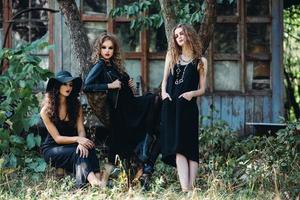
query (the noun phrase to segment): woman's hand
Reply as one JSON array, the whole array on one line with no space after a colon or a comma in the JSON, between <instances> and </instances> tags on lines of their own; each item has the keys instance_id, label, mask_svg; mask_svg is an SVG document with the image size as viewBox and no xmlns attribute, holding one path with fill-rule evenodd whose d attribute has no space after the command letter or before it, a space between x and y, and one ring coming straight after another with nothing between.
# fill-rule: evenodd
<instances>
[{"instance_id":1,"label":"woman's hand","mask_svg":"<svg viewBox=\"0 0 300 200\"><path fill-rule=\"evenodd\" d=\"M79 154L79 156L83 158L87 158L89 153L88 149L83 146L84 145L78 144L77 148L76 149L76 154L80 153Z\"/></svg>"},{"instance_id":2,"label":"woman's hand","mask_svg":"<svg viewBox=\"0 0 300 200\"><path fill-rule=\"evenodd\" d=\"M170 96L167 92L162 92L162 100L165 100L167 97L171 102L172 100Z\"/></svg>"},{"instance_id":3,"label":"woman's hand","mask_svg":"<svg viewBox=\"0 0 300 200\"><path fill-rule=\"evenodd\" d=\"M79 136L77 140L77 143L81 145L87 149L91 149L92 148L95 146L93 142L90 140L84 137Z\"/></svg>"},{"instance_id":4,"label":"woman's hand","mask_svg":"<svg viewBox=\"0 0 300 200\"><path fill-rule=\"evenodd\" d=\"M128 85L131 89L134 93L135 87L135 86L134 82L132 78L131 77L128 81Z\"/></svg>"},{"instance_id":5,"label":"woman's hand","mask_svg":"<svg viewBox=\"0 0 300 200\"><path fill-rule=\"evenodd\" d=\"M118 79L117 79L111 83L108 84L108 88L111 89L121 89L121 81Z\"/></svg>"},{"instance_id":6,"label":"woman's hand","mask_svg":"<svg viewBox=\"0 0 300 200\"><path fill-rule=\"evenodd\" d=\"M181 98L182 97L187 100L190 101L194 96L192 91L188 92L186 92L181 94L178 98Z\"/></svg>"}]
</instances>

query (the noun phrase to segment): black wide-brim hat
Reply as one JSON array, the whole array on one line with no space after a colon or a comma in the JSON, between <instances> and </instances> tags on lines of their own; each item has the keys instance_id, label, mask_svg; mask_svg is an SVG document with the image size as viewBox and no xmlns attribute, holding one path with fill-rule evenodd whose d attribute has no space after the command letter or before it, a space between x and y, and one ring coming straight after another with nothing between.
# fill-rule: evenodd
<instances>
[{"instance_id":1,"label":"black wide-brim hat","mask_svg":"<svg viewBox=\"0 0 300 200\"><path fill-rule=\"evenodd\" d=\"M77 94L80 92L82 85L82 79L79 77L72 77L71 73L67 71L59 71L55 76L55 77L49 79L49 80L46 87L46 92L52 91L53 89L56 85L59 86L63 84L64 83L72 82L73 84L73 86L71 94Z\"/></svg>"}]
</instances>

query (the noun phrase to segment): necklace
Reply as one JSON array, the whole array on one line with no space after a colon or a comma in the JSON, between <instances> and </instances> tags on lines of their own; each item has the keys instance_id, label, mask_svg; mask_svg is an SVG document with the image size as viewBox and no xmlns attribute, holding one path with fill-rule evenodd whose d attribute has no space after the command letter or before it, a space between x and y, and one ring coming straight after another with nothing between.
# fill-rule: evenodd
<instances>
[{"instance_id":1,"label":"necklace","mask_svg":"<svg viewBox=\"0 0 300 200\"><path fill-rule=\"evenodd\" d=\"M193 57L192 57L188 59L187 60L183 58L183 54L181 54L179 58L181 63L190 63L193 59Z\"/></svg>"}]
</instances>

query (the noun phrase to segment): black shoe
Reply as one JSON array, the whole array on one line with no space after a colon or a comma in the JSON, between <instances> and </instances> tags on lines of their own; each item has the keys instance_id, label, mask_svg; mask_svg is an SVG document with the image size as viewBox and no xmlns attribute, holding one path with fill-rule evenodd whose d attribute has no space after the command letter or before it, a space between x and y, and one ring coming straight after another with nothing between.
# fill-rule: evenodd
<instances>
[{"instance_id":1,"label":"black shoe","mask_svg":"<svg viewBox=\"0 0 300 200\"><path fill-rule=\"evenodd\" d=\"M141 186L144 191L149 191L150 189L150 181L151 175L149 174L144 174L140 177L139 181L140 179L140 182Z\"/></svg>"},{"instance_id":2,"label":"black shoe","mask_svg":"<svg viewBox=\"0 0 300 200\"><path fill-rule=\"evenodd\" d=\"M144 164L143 170L143 174L146 174L151 175L154 171L154 167L152 165L145 163L147 164Z\"/></svg>"}]
</instances>

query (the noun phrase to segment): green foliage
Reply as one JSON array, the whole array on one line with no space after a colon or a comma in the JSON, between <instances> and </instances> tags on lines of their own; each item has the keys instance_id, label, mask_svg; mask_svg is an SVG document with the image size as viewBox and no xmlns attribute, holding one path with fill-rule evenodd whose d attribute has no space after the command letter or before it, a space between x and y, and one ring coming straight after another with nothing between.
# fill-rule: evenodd
<instances>
[{"instance_id":1,"label":"green foliage","mask_svg":"<svg viewBox=\"0 0 300 200\"><path fill-rule=\"evenodd\" d=\"M285 79L285 83L287 94L287 104L286 102L288 115L289 120L295 120L300 117L300 88L299 84L300 78L300 72L299 68L300 64L300 48L298 44L300 43L300 6L292 6L284 11L284 63Z\"/></svg>"},{"instance_id":2,"label":"green foliage","mask_svg":"<svg viewBox=\"0 0 300 200\"><path fill-rule=\"evenodd\" d=\"M1 162L0 169L0 176L8 173L19 167L24 167L29 170L37 172L44 171L46 167L45 161L38 156L35 148L40 146L41 142L41 137L30 132L30 128L38 122L39 118L39 103L37 98L34 94L34 88L37 88L41 82L45 80L52 75L52 73L40 67L41 58L30 53L34 50L51 47L41 39L27 45L17 47L16 49L0 49L0 60L5 60L5 62L9 63L9 67L0 77L0 158Z\"/></svg>"},{"instance_id":3,"label":"green foliage","mask_svg":"<svg viewBox=\"0 0 300 200\"><path fill-rule=\"evenodd\" d=\"M130 28L132 29L139 30L144 28L148 29L149 28L153 28L157 29L157 28L161 27L164 21L159 1L157 0L144 0L140 1L137 1L127 5L110 10L110 16L114 18L121 16L125 16L128 18L132 19ZM205 2L203 0L199 1L189 0L176 0L172 8L175 14L176 19L173 19L179 23L200 24L203 19L206 6ZM234 0L218 0L217 3L229 2L230 4L234 2Z\"/></svg>"},{"instance_id":4,"label":"green foliage","mask_svg":"<svg viewBox=\"0 0 300 200\"><path fill-rule=\"evenodd\" d=\"M200 136L200 143L201 173L201 177L200 182L208 188L211 187L208 177L213 177L217 180L222 182L222 188L230 192L236 188L240 189L243 188L252 191L264 190L277 189L287 193L292 196L296 196L299 192L300 176L299 172L300 170L300 158L299 154L300 150L300 122L289 124L286 129L280 130L275 137L263 137L251 136L245 139L239 139L236 134L229 129L228 125L222 122L219 122L211 127L204 128Z\"/></svg>"}]
</instances>

